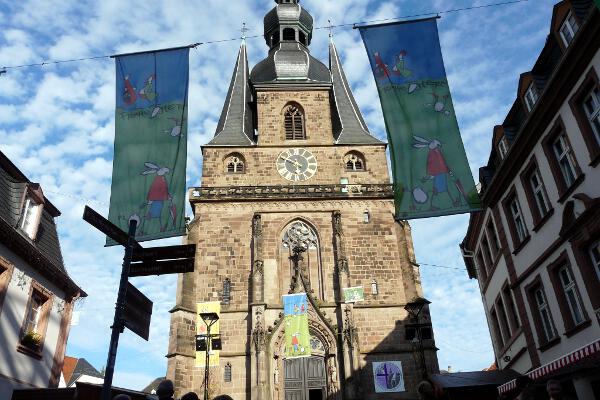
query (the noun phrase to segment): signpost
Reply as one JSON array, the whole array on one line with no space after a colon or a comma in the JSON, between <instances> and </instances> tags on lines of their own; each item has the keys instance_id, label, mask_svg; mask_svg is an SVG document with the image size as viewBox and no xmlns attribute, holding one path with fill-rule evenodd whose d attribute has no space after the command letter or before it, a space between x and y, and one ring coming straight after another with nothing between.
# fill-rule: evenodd
<instances>
[{"instance_id":1,"label":"signpost","mask_svg":"<svg viewBox=\"0 0 600 400\"><path fill-rule=\"evenodd\" d=\"M152 312L153 304L147 297L130 283L129 282L126 297L126 303L124 315L124 323L126 327L146 341L149 339L149 332Z\"/></svg>"},{"instance_id":2,"label":"signpost","mask_svg":"<svg viewBox=\"0 0 600 400\"><path fill-rule=\"evenodd\" d=\"M131 277L148 276L181 273L188 273L194 271L194 258L189 259L176 260L164 261L151 261L132 264L130 270L129 276Z\"/></svg>"},{"instance_id":3,"label":"signpost","mask_svg":"<svg viewBox=\"0 0 600 400\"><path fill-rule=\"evenodd\" d=\"M174 246L144 249L135 239L135 234L137 227L137 221L133 219L129 221L129 229L127 234L87 205L84 211L83 219L87 222L125 248L121 277L116 305L108 356L102 393L102 400L110 400L119 338L120 334L127 328L144 339L148 340L153 303L127 280L131 277L193 272L194 266L195 245Z\"/></svg>"}]
</instances>

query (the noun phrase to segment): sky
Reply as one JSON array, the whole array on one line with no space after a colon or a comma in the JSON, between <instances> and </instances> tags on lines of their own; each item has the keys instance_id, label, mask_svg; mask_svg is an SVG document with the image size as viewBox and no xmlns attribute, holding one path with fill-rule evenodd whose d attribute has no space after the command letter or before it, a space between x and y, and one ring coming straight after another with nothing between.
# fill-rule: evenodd
<instances>
[{"instance_id":1,"label":"sky","mask_svg":"<svg viewBox=\"0 0 600 400\"><path fill-rule=\"evenodd\" d=\"M103 248L104 237L81 219L86 204L107 216L111 182L114 133L115 81L113 59L102 59L26 68L7 68L7 73L0 75L0 148L32 181L41 183L44 193L63 213L57 220L64 261L69 274L90 296L77 304L79 323L71 328L67 355L85 358L99 370L105 365L123 253L121 248ZM0 0L0 68L53 60L66 60L164 48L239 37L243 22L249 30L247 42L251 67L265 57L268 51L263 39L249 37L262 34L262 18L275 4L268 0L205 0L201 2L128 0L79 1ZM474 177L489 157L493 125L501 124L516 96L519 75L531 69L548 35L554 0L532 0L516 4L443 14L439 22L441 45L461 131ZM425 297L432 302L431 311L440 367L460 371L482 370L495 362L477 281L469 280L458 247L466 232L469 216L463 215L415 221L411 222L417 260L420 264ZM202 45L190 52L189 118L187 187L199 186L202 163L200 148L214 135L241 40L226 42ZM114 385L141 390L155 378L165 375L170 313L175 303L176 276L153 278L135 278L131 281L154 302L150 339L147 343L127 330L121 337ZM301 4L315 17L315 27L368 21L491 4L495 0L303 0ZM366 53L357 31L349 27L334 28L334 39L346 73L371 132L383 140L386 135L379 100ZM312 54L327 64L328 29L317 29L311 47ZM181 237L149 243L144 246L181 244Z\"/></svg>"}]
</instances>

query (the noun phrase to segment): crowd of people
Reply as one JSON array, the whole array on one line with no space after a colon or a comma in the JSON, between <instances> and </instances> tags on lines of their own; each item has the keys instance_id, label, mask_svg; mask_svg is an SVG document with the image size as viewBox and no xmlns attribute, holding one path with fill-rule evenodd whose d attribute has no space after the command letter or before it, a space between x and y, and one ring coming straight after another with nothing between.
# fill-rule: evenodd
<instances>
[{"instance_id":1,"label":"crowd of people","mask_svg":"<svg viewBox=\"0 0 600 400\"><path fill-rule=\"evenodd\" d=\"M174 384L171 380L165 379L160 382L156 390L156 395L159 400L176 400L174 396L175 392ZM199 400L199 396L194 392L189 392L178 399L181 400ZM123 394L119 394L112 399L115 400L132 400L130 396ZM232 400L229 396L220 396L214 400Z\"/></svg>"}]
</instances>

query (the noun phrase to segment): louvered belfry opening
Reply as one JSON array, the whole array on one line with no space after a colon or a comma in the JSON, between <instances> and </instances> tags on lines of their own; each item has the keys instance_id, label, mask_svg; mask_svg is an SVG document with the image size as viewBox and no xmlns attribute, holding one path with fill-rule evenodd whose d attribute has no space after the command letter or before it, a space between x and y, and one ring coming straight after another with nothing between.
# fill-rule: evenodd
<instances>
[{"instance_id":1,"label":"louvered belfry opening","mask_svg":"<svg viewBox=\"0 0 600 400\"><path fill-rule=\"evenodd\" d=\"M284 122L285 134L286 140L302 140L306 139L306 136L304 122L304 114L301 108L298 104L291 104L286 107L284 114Z\"/></svg>"}]
</instances>

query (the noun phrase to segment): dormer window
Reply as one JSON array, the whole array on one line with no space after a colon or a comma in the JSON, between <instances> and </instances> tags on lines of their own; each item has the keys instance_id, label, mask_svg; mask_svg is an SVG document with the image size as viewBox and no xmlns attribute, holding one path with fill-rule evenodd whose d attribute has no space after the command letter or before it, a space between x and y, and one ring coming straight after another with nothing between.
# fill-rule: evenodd
<instances>
[{"instance_id":1,"label":"dormer window","mask_svg":"<svg viewBox=\"0 0 600 400\"><path fill-rule=\"evenodd\" d=\"M525 94L525 101L528 112L531 112L535 105L537 101L539 96L538 95L537 89L535 88L534 83L532 83L527 90Z\"/></svg>"},{"instance_id":2,"label":"dormer window","mask_svg":"<svg viewBox=\"0 0 600 400\"><path fill-rule=\"evenodd\" d=\"M509 149L508 146L508 142L506 136L503 136L499 142L498 145L498 150L501 160L504 160L506 157Z\"/></svg>"},{"instance_id":3,"label":"dormer window","mask_svg":"<svg viewBox=\"0 0 600 400\"><path fill-rule=\"evenodd\" d=\"M575 35L579 29L579 25L575 17L571 11L563 23L560 29L560 35L566 48L568 47L572 42Z\"/></svg>"},{"instance_id":4,"label":"dormer window","mask_svg":"<svg viewBox=\"0 0 600 400\"><path fill-rule=\"evenodd\" d=\"M38 184L31 186L27 186L25 193L19 221L18 228L26 234L30 239L34 240L36 237L42 214L43 195Z\"/></svg>"}]
</instances>

